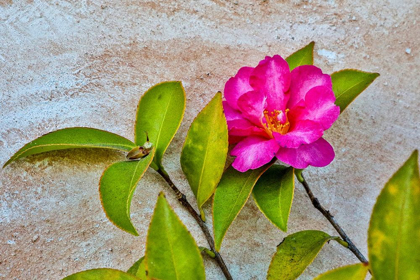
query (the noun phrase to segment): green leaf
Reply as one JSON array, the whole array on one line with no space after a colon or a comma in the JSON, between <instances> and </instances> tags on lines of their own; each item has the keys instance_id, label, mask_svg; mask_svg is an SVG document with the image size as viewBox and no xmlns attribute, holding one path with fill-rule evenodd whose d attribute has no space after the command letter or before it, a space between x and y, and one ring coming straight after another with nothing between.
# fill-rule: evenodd
<instances>
[{"instance_id":1,"label":"green leaf","mask_svg":"<svg viewBox=\"0 0 420 280\"><path fill-rule=\"evenodd\" d=\"M156 148L156 153L152 167L156 169L161 168L162 157L173 138L181 123L185 109L185 93L181 82L163 82L152 87L143 95L138 105L136 122L135 127L135 143L140 146L146 142L146 131L150 140Z\"/></svg>"},{"instance_id":2,"label":"green leaf","mask_svg":"<svg viewBox=\"0 0 420 280\"><path fill-rule=\"evenodd\" d=\"M365 72L357 70L350 69L346 69L333 73L331 76L334 94L335 94L336 100L335 104L340 107L340 112L343 112L346 107L362 92L379 76L379 73L373 73Z\"/></svg>"},{"instance_id":3,"label":"green leaf","mask_svg":"<svg viewBox=\"0 0 420 280\"><path fill-rule=\"evenodd\" d=\"M327 241L335 238L321 231L309 230L307 231L301 231L290 235L285 238L282 243L277 246L277 251L273 257L268 271L267 280L293 280L303 273L306 268L314 259Z\"/></svg>"},{"instance_id":4,"label":"green leaf","mask_svg":"<svg viewBox=\"0 0 420 280\"><path fill-rule=\"evenodd\" d=\"M311 42L306 46L293 53L293 54L286 58L286 60L289 65L290 71L291 71L295 68L302 65L313 65L313 53L315 42Z\"/></svg>"},{"instance_id":5,"label":"green leaf","mask_svg":"<svg viewBox=\"0 0 420 280\"><path fill-rule=\"evenodd\" d=\"M193 192L197 199L197 203L204 220L204 214L202 210L202 206L211 196L214 192L222 176L228 151L228 135L226 119L223 112L222 99L222 95L219 91L205 108L201 111L191 125L184 144L181 156L181 163L182 169L186 176Z\"/></svg>"},{"instance_id":6,"label":"green leaf","mask_svg":"<svg viewBox=\"0 0 420 280\"><path fill-rule=\"evenodd\" d=\"M359 263L357 264L351 265L338 268L327 272L320 275L313 279L316 280L364 280L368 271L369 267L367 264Z\"/></svg>"},{"instance_id":7,"label":"green leaf","mask_svg":"<svg viewBox=\"0 0 420 280\"><path fill-rule=\"evenodd\" d=\"M216 190L213 203L213 219L215 242L215 247L217 251L219 251L224 237L229 227L242 209L249 197L255 184L260 176L272 165L268 164L258 169L252 170L243 173L238 171L231 166L224 173Z\"/></svg>"},{"instance_id":8,"label":"green leaf","mask_svg":"<svg viewBox=\"0 0 420 280\"><path fill-rule=\"evenodd\" d=\"M18 151L4 164L3 168L17 159L32 155L51 151L76 148L104 148L125 151L129 151L136 146L136 145L129 140L121 136L105 131L91 128L77 127L67 128L55 131L44 135L27 144Z\"/></svg>"},{"instance_id":9,"label":"green leaf","mask_svg":"<svg viewBox=\"0 0 420 280\"><path fill-rule=\"evenodd\" d=\"M123 230L137 236L138 234L131 222L130 215L130 207L133 194L140 179L151 163L155 152L153 148L149 155L138 161L130 161L118 162L111 165L106 169L101 177L99 191L103 208L110 221Z\"/></svg>"},{"instance_id":10,"label":"green leaf","mask_svg":"<svg viewBox=\"0 0 420 280\"><path fill-rule=\"evenodd\" d=\"M280 165L273 165L259 178L253 190L253 196L258 207L267 218L270 221L277 227L286 232L287 230L287 224L290 212L294 194L294 169L291 167L287 168Z\"/></svg>"},{"instance_id":11,"label":"green leaf","mask_svg":"<svg viewBox=\"0 0 420 280\"><path fill-rule=\"evenodd\" d=\"M420 210L420 183L418 161L418 151L416 150L405 163L392 177L381 192L373 209L368 234L368 247L371 269L374 277L381 280L392 279L420 279L420 220L419 216Z\"/></svg>"},{"instance_id":12,"label":"green leaf","mask_svg":"<svg viewBox=\"0 0 420 280\"><path fill-rule=\"evenodd\" d=\"M143 280L147 280L146 269L145 264L145 260L144 262L145 257L143 257L133 264L127 272L128 273L138 277L139 279Z\"/></svg>"},{"instance_id":13,"label":"green leaf","mask_svg":"<svg viewBox=\"0 0 420 280\"><path fill-rule=\"evenodd\" d=\"M152 279L159 279L163 280L180 279L186 280L191 279L205 279L205 274L203 262L200 252L193 238L187 229L182 223L169 205L163 193L160 193L149 228L146 246L146 255L145 260L148 277Z\"/></svg>"},{"instance_id":14,"label":"green leaf","mask_svg":"<svg viewBox=\"0 0 420 280\"><path fill-rule=\"evenodd\" d=\"M118 270L105 268L100 268L102 269L95 269L84 271L65 277L63 280L140 280L140 278L134 276L128 273L121 271Z\"/></svg>"}]
</instances>

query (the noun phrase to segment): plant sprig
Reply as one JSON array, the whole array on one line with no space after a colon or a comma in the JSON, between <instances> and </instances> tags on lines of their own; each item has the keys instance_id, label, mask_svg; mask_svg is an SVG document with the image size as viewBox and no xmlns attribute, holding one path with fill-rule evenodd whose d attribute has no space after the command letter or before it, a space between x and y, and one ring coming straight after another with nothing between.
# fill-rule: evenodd
<instances>
[{"instance_id":1,"label":"plant sprig","mask_svg":"<svg viewBox=\"0 0 420 280\"><path fill-rule=\"evenodd\" d=\"M231 167L224 170L228 148L228 130L222 104L222 95L220 91L201 111L191 125L185 140L180 159L182 169L197 200L197 211L173 182L164 167L163 157L182 121L185 109L185 93L181 82L163 82L149 89L142 97L139 103L136 116L134 142L112 133L91 128L68 128L49 133L25 145L6 162L4 167L20 158L49 151L73 148L97 148L117 150L127 153L128 160L114 163L105 170L100 181L100 195L103 208L109 220L122 230L134 235L138 235L130 217L131 200L138 184L148 167L155 169L175 194L178 200L199 225L210 247L203 250L216 261L227 279L233 279L219 251L226 233L252 193L259 209L270 222L285 233L294 196L295 183L294 176L302 183L313 205L329 220L341 237L336 237L320 231L303 231L291 234L278 246L269 268L267 279L296 279L314 259L326 242L333 240L352 251L362 263L341 268L321 275L318 279L327 280L338 275L344 279L363 279L369 269L376 279L395 279L388 276L395 275L400 279L418 279L413 277L420 276L419 265L420 238L411 238L420 228L420 221L416 215L420 210L420 182L418 172L418 153L414 152L408 161L390 180L379 197L374 209L369 230L369 263L344 231L311 191L300 170L280 165L272 161L258 169L240 172ZM180 275L185 279L205 279L200 250L192 237L161 194L158 200L149 230L144 258L140 258L130 269L128 273L109 269L91 270L70 276L66 279L93 279L115 277L122 279L176 279ZM377 78L379 74L347 69L331 74L332 86L341 114L358 95ZM313 64L314 42L290 55L286 60L291 70L300 66ZM213 196L213 221L214 239L205 221L203 206ZM391 215L398 223L388 223ZM396 244L382 241L397 240Z\"/></svg>"}]
</instances>

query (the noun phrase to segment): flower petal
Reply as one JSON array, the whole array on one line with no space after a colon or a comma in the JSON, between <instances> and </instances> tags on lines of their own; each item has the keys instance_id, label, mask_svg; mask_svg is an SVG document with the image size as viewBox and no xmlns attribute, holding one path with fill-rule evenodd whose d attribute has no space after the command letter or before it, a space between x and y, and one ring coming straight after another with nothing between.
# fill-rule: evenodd
<instances>
[{"instance_id":1,"label":"flower petal","mask_svg":"<svg viewBox=\"0 0 420 280\"><path fill-rule=\"evenodd\" d=\"M222 101L224 112L226 119L228 122L233 120L237 120L244 119L240 111L236 110L230 106L228 102L226 101Z\"/></svg>"},{"instance_id":2,"label":"flower petal","mask_svg":"<svg viewBox=\"0 0 420 280\"><path fill-rule=\"evenodd\" d=\"M292 166L293 168L303 169L310 165L317 167L323 167L331 163L335 156L333 148L325 139L321 138L313 143L305 145L301 145L300 147L294 149L290 148L280 148L276 154L276 157L281 161Z\"/></svg>"},{"instance_id":3,"label":"flower petal","mask_svg":"<svg viewBox=\"0 0 420 280\"><path fill-rule=\"evenodd\" d=\"M244 119L240 120L235 120L227 122L229 131L229 134L233 136L243 136L258 135L269 138L267 134L264 129L255 126L255 125L248 121Z\"/></svg>"},{"instance_id":4,"label":"flower petal","mask_svg":"<svg viewBox=\"0 0 420 280\"><path fill-rule=\"evenodd\" d=\"M246 138L237 144L235 148L231 152L231 156L237 156L232 165L236 169L241 172L245 172L251 169L256 169L270 162L277 152L279 147L277 143L274 139L267 139L259 137L252 136Z\"/></svg>"},{"instance_id":5,"label":"flower petal","mask_svg":"<svg viewBox=\"0 0 420 280\"><path fill-rule=\"evenodd\" d=\"M262 120L264 109L266 108L267 102L265 97L262 93L255 91L251 91L242 95L238 100L238 106L243 116L253 123L258 126L262 126Z\"/></svg>"},{"instance_id":6,"label":"flower petal","mask_svg":"<svg viewBox=\"0 0 420 280\"><path fill-rule=\"evenodd\" d=\"M224 92L224 96L227 101L232 108L238 110L237 102L240 96L249 91L253 90L249 83L250 76L254 68L250 67L241 67L235 77L230 78L225 85Z\"/></svg>"},{"instance_id":7,"label":"flower petal","mask_svg":"<svg viewBox=\"0 0 420 280\"><path fill-rule=\"evenodd\" d=\"M319 123L323 128L325 130L329 129L331 126L337 119L340 113L340 108L334 104L335 100L335 96L332 89L323 86L319 86L311 89L306 95L305 100L301 100L295 107L290 110L289 117L292 121L310 120Z\"/></svg>"},{"instance_id":8,"label":"flower petal","mask_svg":"<svg viewBox=\"0 0 420 280\"><path fill-rule=\"evenodd\" d=\"M289 67L286 61L278 55L274 55L273 57L267 57L259 63L252 73L250 79L250 85L256 90L258 90L265 94L267 98L267 110L271 111L276 110L285 110L288 99L286 93L290 85L290 72Z\"/></svg>"},{"instance_id":9,"label":"flower petal","mask_svg":"<svg viewBox=\"0 0 420 280\"><path fill-rule=\"evenodd\" d=\"M321 69L315 66L311 65L305 65L294 68L291 73L291 82L289 91L290 95L290 98L288 102L288 108L294 107L299 101L304 100L307 93L313 88L319 86L324 86L332 89L332 84L330 76L322 73Z\"/></svg>"},{"instance_id":10,"label":"flower petal","mask_svg":"<svg viewBox=\"0 0 420 280\"><path fill-rule=\"evenodd\" d=\"M254 135L259 135L267 138L267 134L264 129L258 127L243 117L240 111L235 110L225 101L223 101L224 112L226 117L229 131L229 143L231 144L236 143L240 141L247 136Z\"/></svg>"},{"instance_id":11,"label":"flower petal","mask_svg":"<svg viewBox=\"0 0 420 280\"><path fill-rule=\"evenodd\" d=\"M307 120L304 120L293 123L291 128L287 133L283 135L276 132L272 132L274 137L281 147L292 148L297 148L303 144L309 144L314 142L322 137L324 130L321 125L315 122Z\"/></svg>"}]
</instances>

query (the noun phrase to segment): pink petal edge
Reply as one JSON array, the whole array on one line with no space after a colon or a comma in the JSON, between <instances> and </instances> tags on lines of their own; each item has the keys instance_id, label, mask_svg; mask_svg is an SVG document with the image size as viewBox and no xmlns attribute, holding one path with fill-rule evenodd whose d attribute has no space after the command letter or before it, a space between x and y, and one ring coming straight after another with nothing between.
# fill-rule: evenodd
<instances>
[{"instance_id":1,"label":"pink petal edge","mask_svg":"<svg viewBox=\"0 0 420 280\"><path fill-rule=\"evenodd\" d=\"M286 61L278 55L274 55L273 57L267 57L259 63L259 65L255 68L250 77L250 85L257 91L259 91L267 97L267 110L271 111L276 110L285 110L288 99L288 94L286 94L290 85L291 77L289 67Z\"/></svg>"},{"instance_id":2,"label":"pink petal edge","mask_svg":"<svg viewBox=\"0 0 420 280\"><path fill-rule=\"evenodd\" d=\"M242 95L238 100L238 106L243 116L253 123L258 126L262 126L262 119L264 110L267 105L267 102L265 96L259 92L254 91L250 91Z\"/></svg>"},{"instance_id":3,"label":"pink petal edge","mask_svg":"<svg viewBox=\"0 0 420 280\"><path fill-rule=\"evenodd\" d=\"M321 138L314 143L306 145L303 145L298 148L294 149L288 148L280 148L276 154L276 157L281 161L285 163L290 165L295 168L302 169L306 168L309 165L317 167L322 167L326 166L332 162L335 156L334 149L325 139Z\"/></svg>"},{"instance_id":4,"label":"pink petal edge","mask_svg":"<svg viewBox=\"0 0 420 280\"><path fill-rule=\"evenodd\" d=\"M223 108L226 119L228 121L243 119L243 117L240 111L236 110L230 106L228 102L226 101L222 101Z\"/></svg>"},{"instance_id":5,"label":"pink petal edge","mask_svg":"<svg viewBox=\"0 0 420 280\"><path fill-rule=\"evenodd\" d=\"M230 78L226 83L224 90L224 96L226 100L233 109L238 110L237 102L240 97L247 92L253 90L249 83L250 76L254 68L250 67L241 67L235 77Z\"/></svg>"},{"instance_id":6,"label":"pink petal edge","mask_svg":"<svg viewBox=\"0 0 420 280\"><path fill-rule=\"evenodd\" d=\"M308 120L304 120L293 123L290 129L287 133L283 135L279 133L273 132L274 137L281 147L290 148L297 148L304 144L310 144L322 137L324 131L321 125L315 122Z\"/></svg>"},{"instance_id":7,"label":"pink petal edge","mask_svg":"<svg viewBox=\"0 0 420 280\"><path fill-rule=\"evenodd\" d=\"M335 96L332 89L323 86L319 86L311 89L306 95L305 100L301 100L295 107L291 109L289 115L291 120L295 121L308 120L316 122L320 124L324 130L328 130L337 119L340 113L340 109L335 103Z\"/></svg>"},{"instance_id":8,"label":"pink petal edge","mask_svg":"<svg viewBox=\"0 0 420 280\"><path fill-rule=\"evenodd\" d=\"M291 72L291 81L289 90L290 98L288 102L288 108L294 107L300 100L304 100L308 92L313 88L319 86L324 86L328 88L332 89L331 77L327 74L323 74L321 69L315 66L311 65L305 65L294 68Z\"/></svg>"},{"instance_id":9,"label":"pink petal edge","mask_svg":"<svg viewBox=\"0 0 420 280\"><path fill-rule=\"evenodd\" d=\"M232 164L235 169L241 172L245 172L251 169L256 169L270 162L273 158L278 150L279 147L277 143L274 139L267 139L255 136L251 136L246 138L237 144L235 148L231 152L231 156L237 156Z\"/></svg>"}]
</instances>

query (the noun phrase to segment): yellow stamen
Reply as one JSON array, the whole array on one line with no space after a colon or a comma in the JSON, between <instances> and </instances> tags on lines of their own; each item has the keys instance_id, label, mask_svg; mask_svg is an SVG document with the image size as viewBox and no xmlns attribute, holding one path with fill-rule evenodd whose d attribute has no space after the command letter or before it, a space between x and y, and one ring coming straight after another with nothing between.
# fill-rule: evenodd
<instances>
[{"instance_id":1,"label":"yellow stamen","mask_svg":"<svg viewBox=\"0 0 420 280\"><path fill-rule=\"evenodd\" d=\"M276 110L269 112L266 110L264 110L264 116L266 121L265 125L266 127L265 129L268 134L272 137L273 137L272 132L276 132L282 134L282 135L286 134L289 130L290 126L290 123L287 115L290 109L286 109L284 112L284 118L285 118L284 122L280 121L278 117L282 111Z\"/></svg>"}]
</instances>

